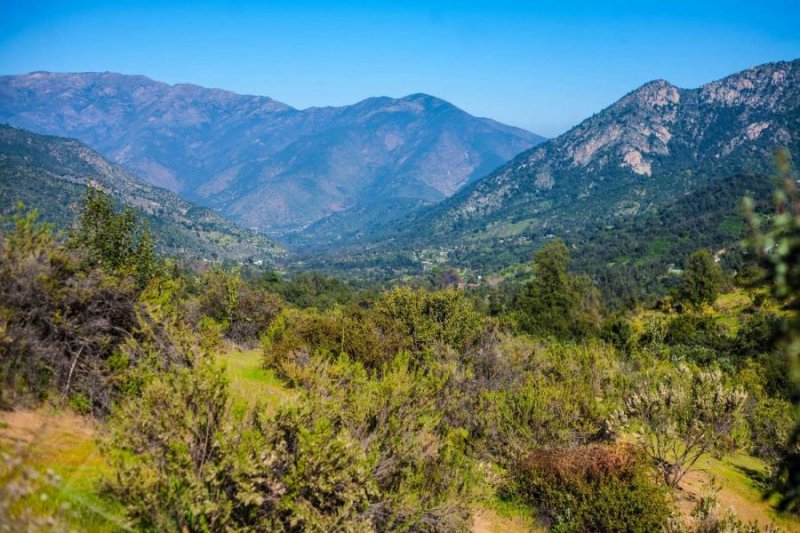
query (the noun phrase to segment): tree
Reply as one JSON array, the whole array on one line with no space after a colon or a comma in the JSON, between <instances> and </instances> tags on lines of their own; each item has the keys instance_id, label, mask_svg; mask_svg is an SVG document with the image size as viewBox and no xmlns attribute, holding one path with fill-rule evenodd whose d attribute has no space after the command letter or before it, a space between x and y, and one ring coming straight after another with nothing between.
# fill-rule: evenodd
<instances>
[{"instance_id":1,"label":"tree","mask_svg":"<svg viewBox=\"0 0 800 533\"><path fill-rule=\"evenodd\" d=\"M513 307L522 329L528 333L582 336L599 322L598 304L589 279L583 276L577 276L566 273L570 260L569 250L562 240L558 239L543 247L534 254L533 277L516 296Z\"/></svg>"},{"instance_id":2,"label":"tree","mask_svg":"<svg viewBox=\"0 0 800 533\"><path fill-rule=\"evenodd\" d=\"M78 226L74 231L69 243L72 248L82 248L85 252L84 257L88 267L102 267L108 271L133 274L138 287L142 289L155 273L155 255L153 238L147 226L139 221L134 211L129 207L117 213L112 198L101 190L89 187Z\"/></svg>"},{"instance_id":3,"label":"tree","mask_svg":"<svg viewBox=\"0 0 800 533\"><path fill-rule=\"evenodd\" d=\"M726 384L719 370L693 372L683 366L677 374L653 388L643 387L643 392L634 394L625 401L624 417L638 422L641 427L639 434L641 444L661 472L665 484L671 487L677 487L681 480L703 454L723 451L725 439L740 416L746 397L743 391Z\"/></svg>"},{"instance_id":4,"label":"tree","mask_svg":"<svg viewBox=\"0 0 800 533\"><path fill-rule=\"evenodd\" d=\"M714 260L713 256L708 249L700 249L689 256L687 261L680 293L681 299L697 309L704 304L712 304L718 295L723 279L721 270Z\"/></svg>"}]
</instances>

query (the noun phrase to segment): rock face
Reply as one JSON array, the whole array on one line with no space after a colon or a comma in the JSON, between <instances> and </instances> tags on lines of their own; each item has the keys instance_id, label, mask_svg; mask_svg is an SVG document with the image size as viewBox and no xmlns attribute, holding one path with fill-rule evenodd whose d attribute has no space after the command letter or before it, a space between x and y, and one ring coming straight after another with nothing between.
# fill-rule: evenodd
<instances>
[{"instance_id":1,"label":"rock face","mask_svg":"<svg viewBox=\"0 0 800 533\"><path fill-rule=\"evenodd\" d=\"M175 257L193 260L218 260L275 262L287 256L284 249L264 236L235 226L211 210L193 205L167 190L158 188L112 164L92 149L76 140L39 135L20 129L0 125L0 215L5 216L13 212L20 201L28 207L37 209L44 220L54 223L62 229L75 222L88 185L101 188L121 203L133 208L149 223L159 250Z\"/></svg>"},{"instance_id":2,"label":"rock face","mask_svg":"<svg viewBox=\"0 0 800 533\"><path fill-rule=\"evenodd\" d=\"M440 99L419 93L403 98L371 98L350 106L298 110L266 97L241 95L226 91L183 84L172 86L143 77L106 73L61 74L40 72L25 75L0 77L0 121L45 134L75 137L99 151L111 160L157 185L215 209L243 225L275 234L300 229L331 214L392 199L428 203L441 200L543 139L531 133L473 116Z\"/></svg>"}]
</instances>

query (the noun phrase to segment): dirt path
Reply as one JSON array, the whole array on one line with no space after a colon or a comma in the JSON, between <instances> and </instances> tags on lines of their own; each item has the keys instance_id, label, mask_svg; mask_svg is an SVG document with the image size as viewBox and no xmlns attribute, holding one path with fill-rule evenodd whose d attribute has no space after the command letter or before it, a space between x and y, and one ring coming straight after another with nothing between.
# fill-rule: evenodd
<instances>
[{"instance_id":1,"label":"dirt path","mask_svg":"<svg viewBox=\"0 0 800 533\"><path fill-rule=\"evenodd\" d=\"M89 439L95 435L95 429L93 423L84 418L71 413L62 412L55 415L46 408L34 410L0 411L0 441L10 444L29 444L44 441L53 436L66 434Z\"/></svg>"},{"instance_id":2,"label":"dirt path","mask_svg":"<svg viewBox=\"0 0 800 533\"><path fill-rule=\"evenodd\" d=\"M510 518L502 516L495 511L490 509L477 509L473 515L473 520L472 533L532 533L543 530L533 529L522 519L518 517L514 518Z\"/></svg>"},{"instance_id":3,"label":"dirt path","mask_svg":"<svg viewBox=\"0 0 800 533\"><path fill-rule=\"evenodd\" d=\"M800 532L800 522L794 523L787 520L775 520L769 504L759 499L760 495L757 490L752 494L743 495L733 490L730 486L717 483L715 487L719 489L718 496L723 512L732 509L736 516L746 523L757 522L762 528L770 524L776 525L786 532ZM688 472L681 483L682 492L679 494L677 504L679 510L684 516L688 517L697 502L701 497L710 493L714 488L715 484L712 479L712 475L704 469L699 469Z\"/></svg>"}]
</instances>

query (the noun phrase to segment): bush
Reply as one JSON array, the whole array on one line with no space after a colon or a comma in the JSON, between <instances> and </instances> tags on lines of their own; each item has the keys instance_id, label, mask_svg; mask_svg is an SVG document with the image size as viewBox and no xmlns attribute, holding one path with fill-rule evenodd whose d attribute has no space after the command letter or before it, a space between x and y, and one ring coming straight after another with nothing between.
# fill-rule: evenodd
<instances>
[{"instance_id":1,"label":"bush","mask_svg":"<svg viewBox=\"0 0 800 533\"><path fill-rule=\"evenodd\" d=\"M725 451L731 431L740 419L743 406L747 396L740 388L729 385L719 370L705 371L692 371L686 367L681 367L678 372L659 382L658 387L651 387L649 383L643 383L640 391L633 394L626 400L623 418L627 416L639 424L638 436L643 447L661 472L665 484L671 487L677 487L683 477L704 453L720 453Z\"/></svg>"},{"instance_id":2,"label":"bush","mask_svg":"<svg viewBox=\"0 0 800 533\"><path fill-rule=\"evenodd\" d=\"M744 320L739 329L735 338L733 350L735 354L741 357L752 357L760 354L773 353L776 349L782 333L780 317L768 312L757 312Z\"/></svg>"},{"instance_id":3,"label":"bush","mask_svg":"<svg viewBox=\"0 0 800 533\"><path fill-rule=\"evenodd\" d=\"M15 217L15 229L0 241L0 384L0 403L9 404L42 400L49 396L82 398L81 404L98 413L107 412L117 392L117 370L111 363L123 345L132 339L147 337L142 322L147 320L147 312L138 300L139 292L132 276L81 266L80 251L68 251L55 242L49 227L39 223L34 212ZM158 334L156 325L150 332Z\"/></svg>"},{"instance_id":4,"label":"bush","mask_svg":"<svg viewBox=\"0 0 800 533\"><path fill-rule=\"evenodd\" d=\"M192 367L164 372L148 382L139 395L129 398L112 414L106 446L114 473L106 482L106 490L124 504L129 518L142 528L152 530L220 530L230 519L234 504L227 493L230 482L225 464L228 460L222 423L229 417L228 386L222 371L209 359L201 359Z\"/></svg>"},{"instance_id":5,"label":"bush","mask_svg":"<svg viewBox=\"0 0 800 533\"><path fill-rule=\"evenodd\" d=\"M644 460L632 447L624 445L599 445L595 444L564 449L535 449L513 474L515 490L543 513L551 523L551 532L648 532L660 530L667 521L670 513L664 490L658 487L649 479Z\"/></svg>"},{"instance_id":6,"label":"bush","mask_svg":"<svg viewBox=\"0 0 800 533\"><path fill-rule=\"evenodd\" d=\"M367 531L373 529L369 506L378 496L368 459L363 449L342 426L308 403L303 403L298 407L284 407L274 416L257 421L254 437L244 442L236 456L243 459L231 463L233 485L236 495L229 523L243 527L267 531Z\"/></svg>"},{"instance_id":7,"label":"bush","mask_svg":"<svg viewBox=\"0 0 800 533\"><path fill-rule=\"evenodd\" d=\"M453 289L433 292L402 287L385 293L372 308L366 309L353 305L324 311L285 309L267 329L261 340L267 366L274 366L285 377L295 381L302 373L302 369L309 363L311 355L328 354L334 356L345 354L372 369L378 369L390 362L401 352L412 353L415 364L422 364L431 353L465 352L483 339L484 321L460 291Z\"/></svg>"},{"instance_id":8,"label":"bush","mask_svg":"<svg viewBox=\"0 0 800 533\"><path fill-rule=\"evenodd\" d=\"M227 271L220 268L212 268L203 273L197 281L197 299L187 305L187 314L191 322L197 324L202 320L202 315L211 318L223 326L224 335L233 341L247 345L254 345L281 309L281 303L279 297L250 281L243 279L239 270Z\"/></svg>"}]
</instances>

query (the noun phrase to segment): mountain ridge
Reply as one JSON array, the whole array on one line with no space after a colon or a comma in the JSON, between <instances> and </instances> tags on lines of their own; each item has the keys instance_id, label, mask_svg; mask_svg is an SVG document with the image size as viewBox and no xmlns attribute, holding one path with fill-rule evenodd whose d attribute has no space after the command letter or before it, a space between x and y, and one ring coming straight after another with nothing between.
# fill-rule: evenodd
<instances>
[{"instance_id":1,"label":"mountain ridge","mask_svg":"<svg viewBox=\"0 0 800 533\"><path fill-rule=\"evenodd\" d=\"M356 255L372 266L383 256L391 258L389 262L403 265L398 272L416 271L437 263L461 267L485 274L504 268L497 260L501 257L507 262L526 262L535 248L555 236L569 240L571 235L652 213L716 182L737 175L769 176L773 171L773 150L782 146L797 154L800 150L800 60L762 64L693 89L682 89L662 79L643 84L558 137L518 154L514 159L441 202L346 241L331 242L326 251L315 253L305 250L309 260L326 266L341 261L353 267Z\"/></svg>"},{"instance_id":2,"label":"mountain ridge","mask_svg":"<svg viewBox=\"0 0 800 533\"><path fill-rule=\"evenodd\" d=\"M400 98L372 97L348 106L313 107L300 110L267 97L245 95L188 84L169 85L143 76L130 76L114 73L39 73L0 77L0 121L37 132L77 138L122 166L188 199L214 209L242 225L275 234L301 229L327 216L374 199L376 195L435 202L450 195L470 181L482 176L520 151L544 140L535 134L488 119L473 117L449 102L420 92Z\"/></svg>"},{"instance_id":3,"label":"mountain ridge","mask_svg":"<svg viewBox=\"0 0 800 533\"><path fill-rule=\"evenodd\" d=\"M134 208L151 227L158 249L163 253L194 261L259 261L273 264L286 258L286 250L265 237L234 226L212 211L192 204L178 197L173 193L156 187L114 165L90 148L77 140L53 136L43 136L21 129L0 124L0 213L7 215L13 212L20 201L28 208L37 208L43 220L55 223L60 228L68 228L77 218L88 186L100 188L124 205Z\"/></svg>"}]
</instances>

